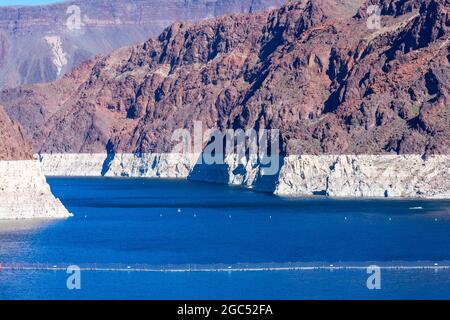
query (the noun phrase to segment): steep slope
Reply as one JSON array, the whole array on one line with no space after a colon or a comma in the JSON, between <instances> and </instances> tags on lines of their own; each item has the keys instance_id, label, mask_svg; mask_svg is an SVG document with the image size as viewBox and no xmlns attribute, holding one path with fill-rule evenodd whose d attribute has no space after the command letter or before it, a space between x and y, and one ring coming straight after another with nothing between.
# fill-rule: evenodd
<instances>
[{"instance_id":1,"label":"steep slope","mask_svg":"<svg viewBox=\"0 0 450 320\"><path fill-rule=\"evenodd\" d=\"M33 158L31 147L25 139L21 129L17 124L10 120L0 105L0 220L5 219L53 218L65 218L71 215L64 207L59 200L53 196L42 172L40 163Z\"/></svg>"},{"instance_id":2,"label":"steep slope","mask_svg":"<svg viewBox=\"0 0 450 320\"><path fill-rule=\"evenodd\" d=\"M121 50L78 69L58 83L28 89L17 89L12 100L8 94L1 97L11 115L33 131L36 152L103 152L109 141L116 150L132 152L169 151L171 147L168 133L180 127L192 127L193 120L201 120L206 127L260 127L281 129L284 143L283 150L288 154L375 154L386 153L415 154L450 153L449 112L448 7L441 1L424 1L416 11L400 10L393 16L385 16L383 29L374 31L367 28L365 20L332 1L295 3L269 13L228 16L198 24L176 23L162 33L158 39L151 39L142 45ZM22 119L27 112L19 109L59 111L36 131L34 127L45 119ZM40 98L40 92L50 92L54 99ZM65 93L57 95L54 87ZM56 108L53 100L60 101ZM31 107L28 101L38 104Z\"/></svg>"},{"instance_id":3,"label":"steep slope","mask_svg":"<svg viewBox=\"0 0 450 320\"><path fill-rule=\"evenodd\" d=\"M8 117L4 110L2 106L0 106L0 161L11 160L30 160L33 156L32 152L31 147L25 138L21 128Z\"/></svg>"},{"instance_id":4,"label":"steep slope","mask_svg":"<svg viewBox=\"0 0 450 320\"><path fill-rule=\"evenodd\" d=\"M191 20L196 21L235 12L253 12L280 5L282 0L162 0L114 0L110 1L96 0L77 0L42 6L10 7L0 7L0 74L0 88L11 87L22 84L55 81L75 66L99 53L107 53L114 49L146 40L150 36L156 36L166 27L175 21Z\"/></svg>"}]
</instances>

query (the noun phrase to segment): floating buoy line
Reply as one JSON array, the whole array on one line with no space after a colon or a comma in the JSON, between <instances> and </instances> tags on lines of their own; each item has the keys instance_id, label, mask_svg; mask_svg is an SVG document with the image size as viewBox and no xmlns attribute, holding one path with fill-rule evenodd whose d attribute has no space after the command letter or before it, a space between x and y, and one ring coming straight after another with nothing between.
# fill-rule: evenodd
<instances>
[{"instance_id":1,"label":"floating buoy line","mask_svg":"<svg viewBox=\"0 0 450 320\"><path fill-rule=\"evenodd\" d=\"M304 264L297 263L275 264L248 264L226 265L196 265L192 264L182 265L154 266L150 265L116 264L74 264L26 263L12 263L0 264L0 272L5 271L67 271L68 267L77 266L80 271L113 272L162 272L227 272L266 271L303 271L326 270L366 270L370 266L376 265L382 270L426 270L443 271L450 270L450 262L439 263L435 262L429 262L421 264L378 264L374 263L366 264Z\"/></svg>"}]
</instances>

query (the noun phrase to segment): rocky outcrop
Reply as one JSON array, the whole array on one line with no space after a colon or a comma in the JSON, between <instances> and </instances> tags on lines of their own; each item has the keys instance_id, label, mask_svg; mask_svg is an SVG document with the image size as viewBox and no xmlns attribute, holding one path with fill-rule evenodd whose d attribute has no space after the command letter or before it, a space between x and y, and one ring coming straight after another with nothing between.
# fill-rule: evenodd
<instances>
[{"instance_id":1,"label":"rocky outcrop","mask_svg":"<svg viewBox=\"0 0 450 320\"><path fill-rule=\"evenodd\" d=\"M304 155L286 157L275 192L280 195L300 195L304 196L321 195L336 197L397 197L446 199L450 198L450 156L446 155L433 156L426 159L417 155L364 155L352 156L346 155L330 156L318 156Z\"/></svg>"},{"instance_id":2,"label":"rocky outcrop","mask_svg":"<svg viewBox=\"0 0 450 320\"><path fill-rule=\"evenodd\" d=\"M42 169L45 176L67 176L90 177L94 177L101 176L107 157L107 153L103 153L99 154L42 154L37 156L41 164Z\"/></svg>"},{"instance_id":3,"label":"rocky outcrop","mask_svg":"<svg viewBox=\"0 0 450 320\"><path fill-rule=\"evenodd\" d=\"M0 161L0 220L33 219L58 219L70 217L71 215L59 200L53 196L40 167L40 163L35 160L16 160L12 161Z\"/></svg>"},{"instance_id":4,"label":"rocky outcrop","mask_svg":"<svg viewBox=\"0 0 450 320\"><path fill-rule=\"evenodd\" d=\"M0 106L0 220L9 219L24 219L39 218L52 219L69 217L70 213L65 209L61 202L52 195L50 188L46 181L39 162L33 158L30 145L25 139L19 126L9 119Z\"/></svg>"},{"instance_id":5,"label":"rocky outcrop","mask_svg":"<svg viewBox=\"0 0 450 320\"><path fill-rule=\"evenodd\" d=\"M198 159L199 155L193 154L187 154L167 153L165 154L143 154L139 155L133 154L115 154L110 162L107 161L104 170L104 175L113 177L122 176L128 177L163 178L187 178L191 170Z\"/></svg>"},{"instance_id":6,"label":"rocky outcrop","mask_svg":"<svg viewBox=\"0 0 450 320\"><path fill-rule=\"evenodd\" d=\"M11 120L5 112L2 106L0 106L0 161L10 160L17 159L24 159L28 160L32 159L32 152L31 147L28 143L20 126L16 123Z\"/></svg>"},{"instance_id":7,"label":"rocky outcrop","mask_svg":"<svg viewBox=\"0 0 450 320\"><path fill-rule=\"evenodd\" d=\"M114 49L144 41L150 36L156 36L166 27L176 21L196 21L235 12L254 12L280 5L283 0L137 0L132 1L124 0L76 0L42 6L0 7L0 79L0 88L11 87L24 84L54 81L82 62L92 58L97 54L105 54Z\"/></svg>"},{"instance_id":8,"label":"rocky outcrop","mask_svg":"<svg viewBox=\"0 0 450 320\"><path fill-rule=\"evenodd\" d=\"M263 128L280 130L283 154L446 154L450 153L449 76L448 43L449 25L448 9L443 0L427 0L416 9L413 4L384 17L381 30L369 30L364 19L355 16L356 6L342 6L339 1L325 0L293 3L271 12L227 16L195 24L177 23L168 28L157 38L131 48L125 48L81 66L56 83L15 89L13 94L0 95L10 115L22 124L32 138L35 152L44 153L169 153L172 149L171 134L178 128L192 129L194 121L202 121L204 128Z\"/></svg>"},{"instance_id":9,"label":"rocky outcrop","mask_svg":"<svg viewBox=\"0 0 450 320\"><path fill-rule=\"evenodd\" d=\"M97 177L102 176L113 177L168 178L187 178L191 170L194 166L199 156L195 154L183 155L185 154L143 154L139 155L133 154L116 154L96 153L94 154L43 154L39 155L39 159L42 165L43 170L46 176L72 176Z\"/></svg>"},{"instance_id":10,"label":"rocky outcrop","mask_svg":"<svg viewBox=\"0 0 450 320\"><path fill-rule=\"evenodd\" d=\"M431 156L426 158L418 155L313 155L289 156L279 160L281 170L276 174L266 175L257 159L239 159L234 155L228 156L223 164L208 165L199 162L200 155L196 154L185 155L172 153L174 154L117 154L113 155L101 154L73 154L41 155L40 157L46 176L69 176L162 178L185 179L244 186L259 191L269 192L284 196L308 196L353 197L450 199L450 155Z\"/></svg>"}]
</instances>

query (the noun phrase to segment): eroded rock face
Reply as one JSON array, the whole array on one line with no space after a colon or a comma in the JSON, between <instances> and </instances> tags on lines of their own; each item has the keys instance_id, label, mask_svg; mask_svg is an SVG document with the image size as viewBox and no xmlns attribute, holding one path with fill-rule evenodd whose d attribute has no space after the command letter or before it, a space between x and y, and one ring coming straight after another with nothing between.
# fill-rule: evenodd
<instances>
[{"instance_id":1,"label":"eroded rock face","mask_svg":"<svg viewBox=\"0 0 450 320\"><path fill-rule=\"evenodd\" d=\"M59 200L53 196L44 176L41 169L40 163L36 160L14 160L12 161L0 161L0 220L35 219L58 219L71 217L71 215Z\"/></svg>"},{"instance_id":2,"label":"eroded rock face","mask_svg":"<svg viewBox=\"0 0 450 320\"><path fill-rule=\"evenodd\" d=\"M192 128L194 120L201 120L205 128L272 128L281 130L284 154L448 154L450 149L449 82L449 15L445 0L427 0L418 6L416 2L391 3L397 10L383 9L382 25L381 30L369 30L364 19L355 14L360 3L344 6L338 1L294 2L271 12L228 16L199 23L175 23L158 37L135 47L125 48L81 66L56 83L21 88L2 93L1 98L11 116L21 122L32 136L36 152L88 153L109 151L131 153L169 152L172 148L171 135L176 128ZM381 6L391 8L382 1Z\"/></svg>"},{"instance_id":3,"label":"eroded rock face","mask_svg":"<svg viewBox=\"0 0 450 320\"><path fill-rule=\"evenodd\" d=\"M175 21L196 21L235 12L254 12L280 5L282 0L149 0L128 1L124 0L76 0L43 6L11 7L0 7L0 75L0 88L17 86L23 84L54 81L82 62L100 53L106 54L114 49L144 41L150 36L156 36L166 27Z\"/></svg>"},{"instance_id":4,"label":"eroded rock face","mask_svg":"<svg viewBox=\"0 0 450 320\"><path fill-rule=\"evenodd\" d=\"M113 155L103 154L47 154L39 156L45 174L49 176L69 176L163 178L184 179L245 186L258 191L271 192L283 196L308 196L353 197L450 199L450 155L436 155L425 158L419 155L293 155L280 159L280 172L276 174L265 174L264 169L256 159L238 159L234 154L226 158L223 164L208 165L204 163L199 163L200 154L178 154L174 153L152 154L126 154L118 153Z\"/></svg>"},{"instance_id":5,"label":"eroded rock face","mask_svg":"<svg viewBox=\"0 0 450 320\"><path fill-rule=\"evenodd\" d=\"M281 195L325 195L333 197L396 197L448 199L450 195L450 156L446 155L435 156L425 159L418 155L365 155L351 156L347 155L337 156L320 156L305 155L301 156L288 156L281 171L275 193Z\"/></svg>"},{"instance_id":6,"label":"eroded rock face","mask_svg":"<svg viewBox=\"0 0 450 320\"><path fill-rule=\"evenodd\" d=\"M28 160L32 159L32 152L31 147L25 138L23 131L20 126L11 120L5 112L2 106L0 106L0 161L11 160Z\"/></svg>"},{"instance_id":7,"label":"eroded rock face","mask_svg":"<svg viewBox=\"0 0 450 320\"><path fill-rule=\"evenodd\" d=\"M34 159L32 153L30 144L24 137L21 128L8 117L0 105L0 220L8 219L55 218L65 218L71 215L64 207L60 201L53 196L42 172L40 162Z\"/></svg>"},{"instance_id":8,"label":"eroded rock face","mask_svg":"<svg viewBox=\"0 0 450 320\"><path fill-rule=\"evenodd\" d=\"M118 153L113 155L104 153L86 154L41 154L39 157L45 176L75 176L98 177L102 176L115 177L165 178L173 178L184 179L188 177L199 156L198 154L144 154L139 155Z\"/></svg>"}]
</instances>

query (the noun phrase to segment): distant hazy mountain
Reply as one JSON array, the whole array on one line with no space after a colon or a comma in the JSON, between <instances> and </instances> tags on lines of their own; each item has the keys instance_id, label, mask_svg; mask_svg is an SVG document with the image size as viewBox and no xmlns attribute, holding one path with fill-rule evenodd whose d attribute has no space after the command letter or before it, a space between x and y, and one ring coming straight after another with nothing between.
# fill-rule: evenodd
<instances>
[{"instance_id":1,"label":"distant hazy mountain","mask_svg":"<svg viewBox=\"0 0 450 320\"><path fill-rule=\"evenodd\" d=\"M174 21L195 21L234 12L252 12L280 5L284 0L88 0L78 0L43 6L19 7L0 7L0 88L11 87L22 84L54 81L81 62L93 57L99 53L108 53L117 48L146 40L151 36L155 36Z\"/></svg>"}]
</instances>

